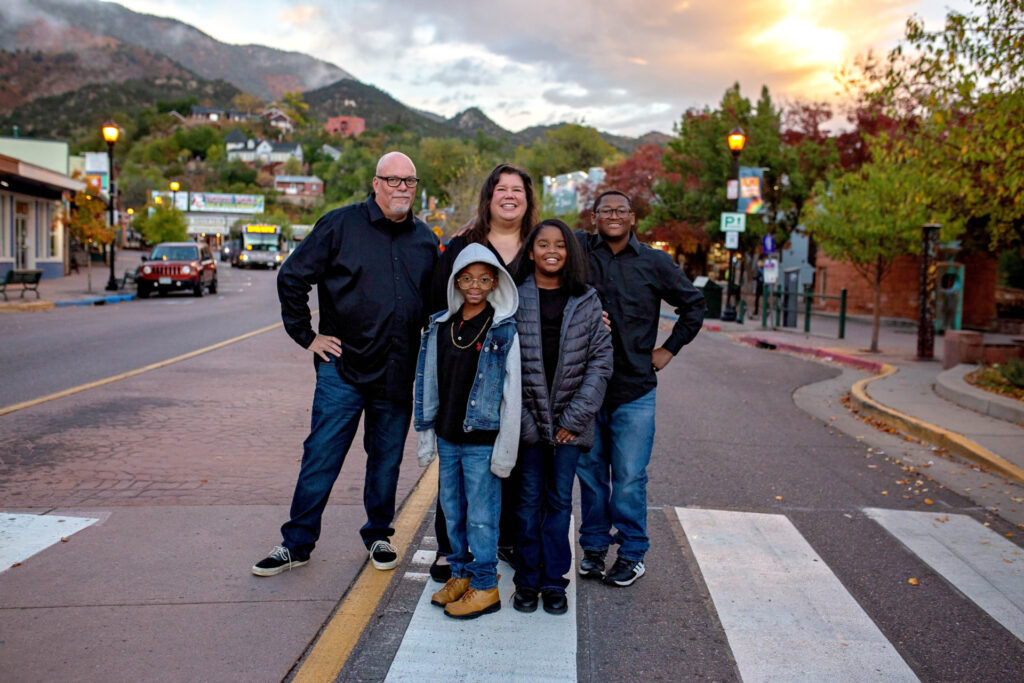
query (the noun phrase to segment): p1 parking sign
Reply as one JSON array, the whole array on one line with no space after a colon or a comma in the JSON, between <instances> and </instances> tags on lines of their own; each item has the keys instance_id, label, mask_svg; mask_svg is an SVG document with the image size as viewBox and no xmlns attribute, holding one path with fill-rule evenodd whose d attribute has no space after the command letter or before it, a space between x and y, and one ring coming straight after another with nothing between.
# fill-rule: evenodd
<instances>
[{"instance_id":1,"label":"p1 parking sign","mask_svg":"<svg viewBox=\"0 0 1024 683\"><path fill-rule=\"evenodd\" d=\"M744 232L745 228L746 214L742 213L726 212L722 212L721 219L720 228L722 232Z\"/></svg>"}]
</instances>

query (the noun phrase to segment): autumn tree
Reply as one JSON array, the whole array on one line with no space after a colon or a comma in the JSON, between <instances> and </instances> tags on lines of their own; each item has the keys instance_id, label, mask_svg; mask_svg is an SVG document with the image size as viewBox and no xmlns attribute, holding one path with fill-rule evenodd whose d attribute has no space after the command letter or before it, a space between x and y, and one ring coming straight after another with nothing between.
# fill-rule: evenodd
<instances>
[{"instance_id":1,"label":"autumn tree","mask_svg":"<svg viewBox=\"0 0 1024 683\"><path fill-rule=\"evenodd\" d=\"M921 253L921 226L927 223L943 224L943 239L947 241L957 236L962 223L955 216L945 212L934 198L950 180L949 175L920 155L905 156L882 139L874 143L874 159L857 171L838 175L829 182L821 180L814 189L815 198L809 210L805 211L803 222L808 232L829 256L852 265L873 290L873 324L870 350L877 353L881 306L881 287L898 256Z\"/></svg>"},{"instance_id":2,"label":"autumn tree","mask_svg":"<svg viewBox=\"0 0 1024 683\"><path fill-rule=\"evenodd\" d=\"M92 292L91 269L91 257L89 253L89 245L94 242L103 245L111 243L114 238L114 232L107 223L106 218L108 206L104 200L86 191L76 192L72 202L68 230L70 235L86 248L88 258L87 271L87 291Z\"/></svg>"},{"instance_id":3,"label":"autumn tree","mask_svg":"<svg viewBox=\"0 0 1024 683\"><path fill-rule=\"evenodd\" d=\"M301 91L285 91L282 95L283 108L291 119L292 123L295 128L300 128L311 124L314 120L310 117L309 110L309 105L305 102Z\"/></svg>"}]
</instances>

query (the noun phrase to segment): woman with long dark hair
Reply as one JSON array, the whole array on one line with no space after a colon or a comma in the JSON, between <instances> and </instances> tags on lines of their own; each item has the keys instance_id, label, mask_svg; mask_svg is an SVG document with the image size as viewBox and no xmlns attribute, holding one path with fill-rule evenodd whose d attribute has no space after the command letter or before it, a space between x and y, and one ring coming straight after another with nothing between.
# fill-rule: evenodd
<instances>
[{"instance_id":1,"label":"woman with long dark hair","mask_svg":"<svg viewBox=\"0 0 1024 683\"><path fill-rule=\"evenodd\" d=\"M503 163L494 168L481 188L476 216L468 230L452 238L447 244L436 266L428 299L431 312L447 309L447 285L456 259L468 244L482 244L496 255L501 265L513 274L517 266L516 259L528 233L538 218L538 205L530 175L524 170L511 164ZM514 469L512 474L502 481L502 509L499 542L499 559L510 561L515 534L515 503L518 496L518 474ZM435 532L438 548L430 574L435 580L443 582L450 578L451 571L445 558L451 553L444 515L438 503L435 514Z\"/></svg>"}]
</instances>

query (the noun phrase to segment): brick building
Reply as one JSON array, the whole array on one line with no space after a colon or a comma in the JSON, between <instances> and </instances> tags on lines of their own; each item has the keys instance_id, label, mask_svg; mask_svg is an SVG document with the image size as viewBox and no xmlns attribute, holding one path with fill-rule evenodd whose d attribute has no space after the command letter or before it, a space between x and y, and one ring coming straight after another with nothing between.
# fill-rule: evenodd
<instances>
[{"instance_id":1,"label":"brick building","mask_svg":"<svg viewBox=\"0 0 1024 683\"><path fill-rule=\"evenodd\" d=\"M963 310L962 327L985 330L990 328L996 315L995 296L997 281L997 259L991 254L983 252L960 253L952 260L964 266ZM847 312L856 315L871 315L873 311L873 289L866 279L850 264L834 260L819 250L817 257L814 290L816 294L838 295L841 289L847 289ZM883 318L918 320L921 257L906 255L897 258L882 284L881 299L881 314ZM821 310L837 311L839 303L830 300L818 306Z\"/></svg>"},{"instance_id":2,"label":"brick building","mask_svg":"<svg viewBox=\"0 0 1024 683\"><path fill-rule=\"evenodd\" d=\"M357 136L365 131L365 122L363 118L354 116L338 116L336 117L330 117L324 127L324 130L329 134L337 134L343 137L352 137Z\"/></svg>"}]
</instances>

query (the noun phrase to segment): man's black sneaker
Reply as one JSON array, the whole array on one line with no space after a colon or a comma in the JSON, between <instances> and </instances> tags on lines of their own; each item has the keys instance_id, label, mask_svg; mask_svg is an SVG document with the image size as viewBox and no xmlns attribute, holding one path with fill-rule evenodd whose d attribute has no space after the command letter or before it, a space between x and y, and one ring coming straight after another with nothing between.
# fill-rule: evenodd
<instances>
[{"instance_id":1,"label":"man's black sneaker","mask_svg":"<svg viewBox=\"0 0 1024 683\"><path fill-rule=\"evenodd\" d=\"M604 577L603 582L609 585L614 585L624 587L632 584L645 573L645 569L643 561L638 561L628 560L620 557L616 559L614 565Z\"/></svg>"},{"instance_id":2,"label":"man's black sneaker","mask_svg":"<svg viewBox=\"0 0 1024 683\"><path fill-rule=\"evenodd\" d=\"M595 550L584 550L584 556L580 563L579 571L580 577L601 580L604 576L606 550L597 551Z\"/></svg>"},{"instance_id":3,"label":"man's black sneaker","mask_svg":"<svg viewBox=\"0 0 1024 683\"><path fill-rule=\"evenodd\" d=\"M545 612L556 615L565 614L568 609L567 597L565 591L557 590L547 590L542 592L543 607Z\"/></svg>"},{"instance_id":4,"label":"man's black sneaker","mask_svg":"<svg viewBox=\"0 0 1024 683\"><path fill-rule=\"evenodd\" d=\"M513 605L514 609L520 612L530 613L535 611L538 606L538 593L535 589L518 587L513 597Z\"/></svg>"},{"instance_id":5,"label":"man's black sneaker","mask_svg":"<svg viewBox=\"0 0 1024 683\"><path fill-rule=\"evenodd\" d=\"M297 558L292 556L290 551L287 547L281 546L277 546L271 551L270 555L257 563L252 568L252 573L258 576L272 576L293 568L302 566L308 563L309 558Z\"/></svg>"},{"instance_id":6,"label":"man's black sneaker","mask_svg":"<svg viewBox=\"0 0 1024 683\"><path fill-rule=\"evenodd\" d=\"M379 570L387 570L394 569L397 565L397 552L394 546L383 540L378 540L373 543L370 548L370 554L374 567Z\"/></svg>"}]
</instances>

